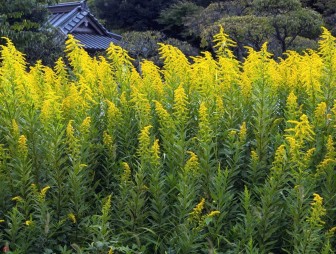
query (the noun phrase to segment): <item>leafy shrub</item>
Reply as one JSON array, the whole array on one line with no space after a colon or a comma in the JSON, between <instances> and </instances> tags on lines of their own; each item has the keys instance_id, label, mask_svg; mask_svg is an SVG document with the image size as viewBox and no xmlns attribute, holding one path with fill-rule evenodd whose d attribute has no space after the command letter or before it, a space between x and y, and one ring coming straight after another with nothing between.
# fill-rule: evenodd
<instances>
[{"instance_id":1,"label":"leafy shrub","mask_svg":"<svg viewBox=\"0 0 336 254\"><path fill-rule=\"evenodd\" d=\"M195 56L198 54L198 50L185 41L180 41L180 40L168 37L161 32L156 31L152 31L138 32L134 31L132 32L127 32L123 34L123 48L127 50L130 56L136 60L136 65L139 65L141 61L145 59L153 61L156 65L162 65L162 61L160 61L160 57L158 53L159 47L158 43L163 43L167 44L172 45L179 48L182 52L188 56Z\"/></svg>"},{"instance_id":2,"label":"leafy shrub","mask_svg":"<svg viewBox=\"0 0 336 254\"><path fill-rule=\"evenodd\" d=\"M311 50L302 55L290 51L284 60L274 62L265 43L258 52L250 48L244 63L237 61L231 49L236 44L220 29L213 42L218 54L214 59L208 51L194 58L191 64L181 51L173 46L160 44L160 55L164 63L161 69L149 61L141 61L141 75L134 68L126 51L114 44L109 47L105 57L91 58L71 36L66 44L68 68L60 58L52 69L38 62L28 70L24 57L9 40L1 50L0 85L1 100L0 105L0 239L3 250L15 253L276 253L334 253L335 248L336 198L335 144L336 104L336 39L325 29L317 51Z\"/></svg>"}]
</instances>

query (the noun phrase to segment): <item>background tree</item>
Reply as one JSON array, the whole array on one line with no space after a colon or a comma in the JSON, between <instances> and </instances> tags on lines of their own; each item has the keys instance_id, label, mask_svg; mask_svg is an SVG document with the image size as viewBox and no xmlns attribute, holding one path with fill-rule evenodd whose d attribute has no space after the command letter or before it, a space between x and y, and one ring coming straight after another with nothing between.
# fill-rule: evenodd
<instances>
[{"instance_id":1,"label":"background tree","mask_svg":"<svg viewBox=\"0 0 336 254\"><path fill-rule=\"evenodd\" d=\"M311 9L303 7L299 0L282 0L278 1L270 0L254 0L253 2L243 1L238 5L238 1L230 1L223 3L214 3L210 5L201 12L193 16L188 18L187 26L193 33L196 37L197 34L201 36L201 41L203 46L212 46L211 37L218 32L218 25L221 24L229 35L237 42L238 46L236 52L240 59L245 55L246 50L243 46L250 46L259 51L262 44L267 41L270 49L275 56L279 56L288 49L294 49L297 45L301 50L303 45L316 45L315 40L320 33L320 28L323 23L322 16L317 12Z\"/></svg>"},{"instance_id":2,"label":"background tree","mask_svg":"<svg viewBox=\"0 0 336 254\"><path fill-rule=\"evenodd\" d=\"M161 12L158 21L160 24L164 25L163 31L169 36L176 36L185 39L190 38L191 34L185 25L187 16L188 17L199 13L204 9L191 1L182 1L171 5L166 9Z\"/></svg>"},{"instance_id":3,"label":"background tree","mask_svg":"<svg viewBox=\"0 0 336 254\"><path fill-rule=\"evenodd\" d=\"M33 62L41 58L46 64L50 64L56 59L54 59L61 51L61 46L64 42L57 42L56 32L47 25L47 18L48 16L47 5L55 3L55 0L2 0L0 7L0 36L9 38L13 41L17 48L26 54L29 62Z\"/></svg>"},{"instance_id":4,"label":"background tree","mask_svg":"<svg viewBox=\"0 0 336 254\"><path fill-rule=\"evenodd\" d=\"M336 0L301 0L303 6L308 7L316 11L322 15L325 22L326 27L331 30L332 34L336 34L335 23L336 25Z\"/></svg>"},{"instance_id":5,"label":"background tree","mask_svg":"<svg viewBox=\"0 0 336 254\"><path fill-rule=\"evenodd\" d=\"M212 36L218 32L218 27L220 23L236 42L238 46L235 51L240 58L244 57L246 50L243 46L250 46L258 50L264 42L268 41L270 50L275 56L279 56L288 49L301 49L307 46L316 46L316 40L320 32L320 27L324 25L323 16L327 21L327 14L330 22L326 21L329 28L333 28L334 12L336 4L336 0L329 1L325 0L220 0L169 0L145 1L131 0L127 1L117 0L89 0L93 9L101 19L105 21L106 26L115 31L127 31L132 30L143 31L154 30L162 32L168 37L186 41L195 47L212 51Z\"/></svg>"},{"instance_id":6,"label":"background tree","mask_svg":"<svg viewBox=\"0 0 336 254\"><path fill-rule=\"evenodd\" d=\"M298 36L314 39L320 34L320 27L324 24L320 14L310 9L304 8L299 0L283 0L279 1L269 0L253 0L253 8L256 15L268 17L274 30L273 33L274 38L279 42L281 49L281 53L286 51L293 43Z\"/></svg>"},{"instance_id":7,"label":"background tree","mask_svg":"<svg viewBox=\"0 0 336 254\"><path fill-rule=\"evenodd\" d=\"M122 34L123 38L122 46L127 50L132 58L135 59L135 64L138 66L142 59L151 60L157 65L162 66L162 59L160 59L158 53L159 47L158 43L162 43L172 45L179 48L185 55L190 56L195 56L199 53L197 49L188 43L174 38L168 37L162 32L154 31L146 31L144 32L135 31L131 32L127 32Z\"/></svg>"},{"instance_id":8,"label":"background tree","mask_svg":"<svg viewBox=\"0 0 336 254\"><path fill-rule=\"evenodd\" d=\"M93 2L93 6L96 10L99 17L106 21L106 27L113 29L131 30L131 29L143 31L146 30L156 29L160 26L157 20L159 16L161 10L169 6L174 0L150 0L146 1L138 0L131 0L127 1L119 0L97 0Z\"/></svg>"},{"instance_id":9,"label":"background tree","mask_svg":"<svg viewBox=\"0 0 336 254\"><path fill-rule=\"evenodd\" d=\"M262 45L269 40L272 33L272 27L270 23L268 18L264 17L260 17L253 15L246 15L242 16L228 16L221 19L217 22L221 24L225 29L225 30L230 36L237 44L237 46L234 50L238 58L242 60L245 55L246 51L246 46L252 47L257 50L260 50ZM202 40L204 44L203 46L213 48L213 43L211 39L218 31L218 25L209 26L201 31Z\"/></svg>"}]
</instances>

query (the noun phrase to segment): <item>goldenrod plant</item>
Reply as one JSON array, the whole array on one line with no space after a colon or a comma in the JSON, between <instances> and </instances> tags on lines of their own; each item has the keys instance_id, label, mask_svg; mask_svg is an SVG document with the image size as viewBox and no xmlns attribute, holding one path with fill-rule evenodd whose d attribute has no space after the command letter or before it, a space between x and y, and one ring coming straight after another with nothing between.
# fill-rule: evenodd
<instances>
[{"instance_id":1,"label":"goldenrod plant","mask_svg":"<svg viewBox=\"0 0 336 254\"><path fill-rule=\"evenodd\" d=\"M330 254L335 252L336 210L335 132L336 122L336 39L324 28L317 51L309 50L301 54L289 50L281 59L274 60L264 44L258 52L248 47L249 54L243 62L238 61L233 52L236 45L221 27L214 39L215 55L206 52L189 60L179 49L169 45L159 44L163 64L161 68L145 59L136 70L126 51L118 46L111 44L105 57L92 58L72 36L66 42L66 59L59 58L51 69L39 61L31 67L9 39L1 46L0 87L0 251L14 253L169 253L173 254L204 253L317 253Z\"/></svg>"}]
</instances>

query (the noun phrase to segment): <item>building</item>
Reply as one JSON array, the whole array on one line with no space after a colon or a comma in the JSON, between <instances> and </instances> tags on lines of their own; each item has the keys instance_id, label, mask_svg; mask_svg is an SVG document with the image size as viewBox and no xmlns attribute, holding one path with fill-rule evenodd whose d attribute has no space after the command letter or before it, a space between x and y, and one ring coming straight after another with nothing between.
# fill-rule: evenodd
<instances>
[{"instance_id":1,"label":"building","mask_svg":"<svg viewBox=\"0 0 336 254\"><path fill-rule=\"evenodd\" d=\"M81 1L64 3L62 3L48 7L50 14L48 21L53 27L57 28L64 37L70 34L74 36L83 46L87 50L93 52L102 50L106 50L111 43L118 44L121 40L121 36L117 34L109 32L90 12L86 2L86 0Z\"/></svg>"}]
</instances>

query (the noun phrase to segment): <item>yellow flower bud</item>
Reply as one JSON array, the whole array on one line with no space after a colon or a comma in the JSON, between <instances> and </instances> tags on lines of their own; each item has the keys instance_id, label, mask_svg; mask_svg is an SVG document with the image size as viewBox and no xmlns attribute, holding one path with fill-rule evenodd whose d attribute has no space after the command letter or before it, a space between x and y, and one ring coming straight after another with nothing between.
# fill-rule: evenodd
<instances>
[{"instance_id":1,"label":"yellow flower bud","mask_svg":"<svg viewBox=\"0 0 336 254\"><path fill-rule=\"evenodd\" d=\"M77 222L75 215L73 213L69 213L68 216L68 217L75 225Z\"/></svg>"},{"instance_id":2,"label":"yellow flower bud","mask_svg":"<svg viewBox=\"0 0 336 254\"><path fill-rule=\"evenodd\" d=\"M25 157L26 155L27 157L28 151L27 142L27 138L23 135L22 134L19 138L18 143L18 149L19 153Z\"/></svg>"},{"instance_id":3,"label":"yellow flower bud","mask_svg":"<svg viewBox=\"0 0 336 254\"><path fill-rule=\"evenodd\" d=\"M126 182L130 180L131 172L131 170L127 162L123 162L122 164L123 170L123 174L121 176L121 180L122 182Z\"/></svg>"}]
</instances>

